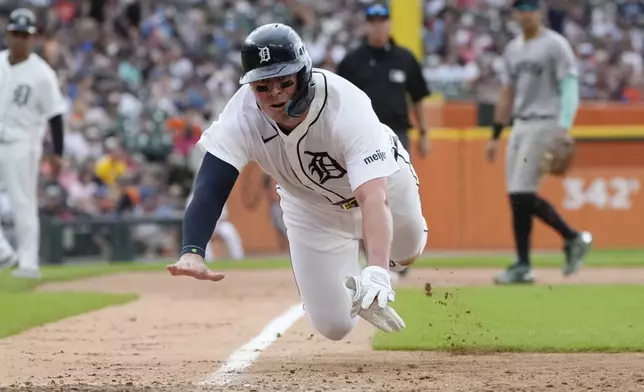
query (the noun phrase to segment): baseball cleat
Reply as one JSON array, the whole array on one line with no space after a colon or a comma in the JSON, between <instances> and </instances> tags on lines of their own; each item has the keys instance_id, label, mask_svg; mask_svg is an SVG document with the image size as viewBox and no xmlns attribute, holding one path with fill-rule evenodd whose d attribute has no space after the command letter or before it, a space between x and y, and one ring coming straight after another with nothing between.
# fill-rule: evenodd
<instances>
[{"instance_id":1,"label":"baseball cleat","mask_svg":"<svg viewBox=\"0 0 644 392\"><path fill-rule=\"evenodd\" d=\"M12 253L6 257L1 260L0 261L0 271L6 269L11 268L18 264L18 258L16 254Z\"/></svg>"},{"instance_id":2,"label":"baseball cleat","mask_svg":"<svg viewBox=\"0 0 644 392\"><path fill-rule=\"evenodd\" d=\"M12 276L18 278L39 279L41 278L40 270L28 269L19 268L12 271Z\"/></svg>"},{"instance_id":3,"label":"baseball cleat","mask_svg":"<svg viewBox=\"0 0 644 392\"><path fill-rule=\"evenodd\" d=\"M495 276L494 281L497 284L529 284L534 282L534 277L531 266L522 264L515 263L499 274Z\"/></svg>"},{"instance_id":4,"label":"baseball cleat","mask_svg":"<svg viewBox=\"0 0 644 392\"><path fill-rule=\"evenodd\" d=\"M568 276L578 271L584 263L584 259L592 245L593 239L591 233L585 231L582 232L576 237L570 240L566 240L564 245L565 263L562 269L564 276Z\"/></svg>"}]
</instances>

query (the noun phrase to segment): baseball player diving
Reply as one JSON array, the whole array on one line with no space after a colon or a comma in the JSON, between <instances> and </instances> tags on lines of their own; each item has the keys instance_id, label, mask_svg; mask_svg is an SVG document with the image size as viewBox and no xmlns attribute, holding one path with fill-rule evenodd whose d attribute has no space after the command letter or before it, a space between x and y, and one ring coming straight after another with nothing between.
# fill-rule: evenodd
<instances>
[{"instance_id":1,"label":"baseball player diving","mask_svg":"<svg viewBox=\"0 0 644 392\"><path fill-rule=\"evenodd\" d=\"M502 77L502 89L496 106L493 136L486 149L487 158L492 162L497 155L499 135L512 115L514 122L507 146L506 161L506 184L512 211L517 260L513 265L495 277L496 283L529 283L534 281L530 258L530 240L533 215L539 218L559 233L563 239L565 259L563 274L567 276L579 270L592 243L592 235L587 232L580 232L569 226L549 202L537 195L543 172L539 169L544 156L550 151L554 143L564 140L573 124L579 102L578 75L574 53L566 39L556 32L542 25L539 0L515 0L513 6L523 32L508 43L503 55L505 67Z\"/></svg>"},{"instance_id":2,"label":"baseball player diving","mask_svg":"<svg viewBox=\"0 0 644 392\"><path fill-rule=\"evenodd\" d=\"M393 131L378 120L366 95L351 83L331 72L312 68L312 61L301 39L293 29L283 24L266 24L251 32L243 44L241 54L243 73L241 87L227 104L219 117L204 133L199 142L207 151L197 175L193 198L186 211L183 224L183 246L179 260L167 268L172 275L186 275L202 280L220 281L225 276L221 273L212 271L203 263L204 249L238 175L248 162L255 162L276 181L288 237L294 277L311 325L328 339L339 340L345 337L361 317L386 332L400 331L406 324L390 306L395 296L388 270L396 271L406 268L418 258L426 245L427 227L422 213L418 181L407 152L402 147ZM362 238L366 244L367 266L361 270L359 263L358 242Z\"/></svg>"},{"instance_id":3,"label":"baseball player diving","mask_svg":"<svg viewBox=\"0 0 644 392\"><path fill-rule=\"evenodd\" d=\"M58 163L63 151L63 116L65 105L55 71L40 57L31 51L31 39L36 31L36 19L34 13L27 9L21 8L11 12L6 30L6 42L8 49L0 52L0 181L8 194L13 212L17 239L17 248L15 252L0 229L0 269L20 265L12 273L15 277L39 278L39 248L40 228L38 212L37 189L38 178L45 127L48 123L52 133L53 153L53 160Z\"/></svg>"}]
</instances>

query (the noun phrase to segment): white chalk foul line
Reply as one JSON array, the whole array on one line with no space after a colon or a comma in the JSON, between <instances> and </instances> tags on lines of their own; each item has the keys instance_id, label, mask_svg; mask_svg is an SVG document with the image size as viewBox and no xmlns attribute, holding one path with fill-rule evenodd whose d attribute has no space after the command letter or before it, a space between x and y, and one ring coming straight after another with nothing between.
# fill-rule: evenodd
<instances>
[{"instance_id":1,"label":"white chalk foul line","mask_svg":"<svg viewBox=\"0 0 644 392\"><path fill-rule=\"evenodd\" d=\"M199 385L204 386L222 386L230 383L236 378L258 358L261 352L267 348L278 339L278 335L283 335L291 326L305 314L301 303L291 307L284 313L275 319L262 330L260 334L234 352L223 365L214 373L205 378Z\"/></svg>"}]
</instances>

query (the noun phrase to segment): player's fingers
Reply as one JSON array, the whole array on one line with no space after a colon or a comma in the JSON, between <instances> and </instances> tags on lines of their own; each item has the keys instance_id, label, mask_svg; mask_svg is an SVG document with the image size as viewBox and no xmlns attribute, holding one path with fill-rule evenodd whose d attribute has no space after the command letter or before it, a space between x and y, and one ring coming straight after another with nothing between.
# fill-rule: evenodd
<instances>
[{"instance_id":1,"label":"player's fingers","mask_svg":"<svg viewBox=\"0 0 644 392\"><path fill-rule=\"evenodd\" d=\"M178 275L182 274L184 270L180 267L175 264L171 265L167 265L165 269L171 273L171 275Z\"/></svg>"},{"instance_id":2,"label":"player's fingers","mask_svg":"<svg viewBox=\"0 0 644 392\"><path fill-rule=\"evenodd\" d=\"M374 289L372 288L367 291L363 298L361 306L362 306L362 309L368 309L374 301L379 291L378 289Z\"/></svg>"},{"instance_id":3,"label":"player's fingers","mask_svg":"<svg viewBox=\"0 0 644 392\"><path fill-rule=\"evenodd\" d=\"M351 318L356 318L354 317L358 316L360 310L360 306L358 303L354 303L351 308L350 315Z\"/></svg>"},{"instance_id":4,"label":"player's fingers","mask_svg":"<svg viewBox=\"0 0 644 392\"><path fill-rule=\"evenodd\" d=\"M207 270L202 273L198 279L203 280L207 280L216 282L221 280L225 278L225 274L208 270Z\"/></svg>"},{"instance_id":5,"label":"player's fingers","mask_svg":"<svg viewBox=\"0 0 644 392\"><path fill-rule=\"evenodd\" d=\"M382 309L384 309L387 305L388 299L389 301L389 296L387 292L384 290L380 290L379 294L377 298L378 302L378 306Z\"/></svg>"}]
</instances>

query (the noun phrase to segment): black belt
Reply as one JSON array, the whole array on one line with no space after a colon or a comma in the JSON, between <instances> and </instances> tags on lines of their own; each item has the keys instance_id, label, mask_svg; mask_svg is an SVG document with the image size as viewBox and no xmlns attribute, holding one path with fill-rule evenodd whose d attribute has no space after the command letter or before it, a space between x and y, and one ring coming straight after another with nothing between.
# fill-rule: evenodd
<instances>
[{"instance_id":1,"label":"black belt","mask_svg":"<svg viewBox=\"0 0 644 392\"><path fill-rule=\"evenodd\" d=\"M526 121L537 120L544 120L555 119L555 115L527 115L525 116L514 116L513 118L516 120Z\"/></svg>"},{"instance_id":2,"label":"black belt","mask_svg":"<svg viewBox=\"0 0 644 392\"><path fill-rule=\"evenodd\" d=\"M359 206L357 201L354 196L354 198L343 200L339 202L338 202L332 204L336 206L341 206L343 209L348 210Z\"/></svg>"}]
</instances>

